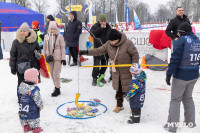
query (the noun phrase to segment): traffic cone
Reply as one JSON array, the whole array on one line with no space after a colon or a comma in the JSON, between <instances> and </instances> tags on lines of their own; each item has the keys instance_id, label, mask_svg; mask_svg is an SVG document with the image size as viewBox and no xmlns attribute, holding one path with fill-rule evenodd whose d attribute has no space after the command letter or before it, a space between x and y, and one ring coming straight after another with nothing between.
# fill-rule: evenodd
<instances>
[{"instance_id":1,"label":"traffic cone","mask_svg":"<svg viewBox=\"0 0 200 133\"><path fill-rule=\"evenodd\" d=\"M145 56L143 56L142 60L141 65L143 69L147 69L149 67L145 66L146 65Z\"/></svg>"}]
</instances>

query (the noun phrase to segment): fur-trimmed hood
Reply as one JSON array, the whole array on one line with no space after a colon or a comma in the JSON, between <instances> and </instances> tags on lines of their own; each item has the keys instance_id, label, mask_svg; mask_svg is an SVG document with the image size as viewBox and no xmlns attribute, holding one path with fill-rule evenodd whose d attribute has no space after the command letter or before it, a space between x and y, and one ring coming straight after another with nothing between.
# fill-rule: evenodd
<instances>
[{"instance_id":1,"label":"fur-trimmed hood","mask_svg":"<svg viewBox=\"0 0 200 133\"><path fill-rule=\"evenodd\" d=\"M36 41L37 37L37 36L34 30L31 30L30 34L31 35L27 37L29 38L26 38L25 37L21 35L21 29L18 29L16 33L16 39L20 42L18 43L23 43L25 39L27 39L25 40L29 43L34 43Z\"/></svg>"}]
</instances>

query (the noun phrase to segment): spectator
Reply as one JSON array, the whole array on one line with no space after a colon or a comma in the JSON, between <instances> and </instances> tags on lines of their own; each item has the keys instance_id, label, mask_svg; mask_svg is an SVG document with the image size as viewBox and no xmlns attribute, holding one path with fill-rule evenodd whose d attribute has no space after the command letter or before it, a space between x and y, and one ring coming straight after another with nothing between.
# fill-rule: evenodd
<instances>
[{"instance_id":1,"label":"spectator","mask_svg":"<svg viewBox=\"0 0 200 133\"><path fill-rule=\"evenodd\" d=\"M26 22L24 23L23 23L17 31L16 34L16 38L13 42L10 52L10 60L9 64L11 69L11 72L14 76L17 72L18 82L18 87L20 84L24 79L24 74L25 70L31 68L35 68L39 70L40 68L38 60L40 58L38 53L36 52L40 50L40 49L39 45L36 39L37 39L36 32L30 29L28 24Z\"/></svg>"},{"instance_id":2,"label":"spectator","mask_svg":"<svg viewBox=\"0 0 200 133\"><path fill-rule=\"evenodd\" d=\"M182 7L177 7L176 10L176 17L171 20L168 25L166 29L166 34L173 40L172 42L174 46L174 44L178 38L179 36L177 34L178 32L177 31L180 24L185 22L190 23L189 19L187 17L184 13L184 11Z\"/></svg>"},{"instance_id":3,"label":"spectator","mask_svg":"<svg viewBox=\"0 0 200 133\"><path fill-rule=\"evenodd\" d=\"M106 22L106 15L102 14L101 14L99 18L99 20L96 24L92 26L91 31L94 35L96 38L100 38L98 39L94 39L94 48L96 48L100 47L108 41L108 35L111 29L110 25L107 23ZM98 77L99 77L103 74L105 74L105 72L107 68L108 67L104 67L100 68L96 67L94 69L93 67L92 76L93 78L92 85L95 86L97 85L97 81ZM107 65L108 63L108 54L104 54L106 55L98 56L94 56L94 65ZM104 78L99 82L106 83L105 79Z\"/></svg>"},{"instance_id":4,"label":"spectator","mask_svg":"<svg viewBox=\"0 0 200 133\"><path fill-rule=\"evenodd\" d=\"M49 24L49 33L45 35L44 42L43 50L43 54L44 54L49 65L50 71L51 76L55 87L54 91L51 95L53 96L51 97L56 97L61 94L60 90L61 86L60 87L60 82L61 64L66 65L66 59L65 44L63 36L60 34L60 30L59 30L55 21L51 21Z\"/></svg>"},{"instance_id":5,"label":"spectator","mask_svg":"<svg viewBox=\"0 0 200 133\"><path fill-rule=\"evenodd\" d=\"M66 43L67 46L69 46L70 53L73 58L73 63L69 66L76 66L77 64L78 51L79 43L79 39L80 35L82 32L82 24L77 18L77 12L75 11L73 11L69 13L70 19L69 23L68 24L65 29L64 36Z\"/></svg>"}]
</instances>

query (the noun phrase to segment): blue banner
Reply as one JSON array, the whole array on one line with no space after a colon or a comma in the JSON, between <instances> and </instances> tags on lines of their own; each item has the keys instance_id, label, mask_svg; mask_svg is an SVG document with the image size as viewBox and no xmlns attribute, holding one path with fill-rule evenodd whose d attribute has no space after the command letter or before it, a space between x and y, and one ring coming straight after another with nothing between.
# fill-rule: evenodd
<instances>
[{"instance_id":1,"label":"blue banner","mask_svg":"<svg viewBox=\"0 0 200 133\"><path fill-rule=\"evenodd\" d=\"M71 13L71 0L69 0L69 7Z\"/></svg>"},{"instance_id":2,"label":"blue banner","mask_svg":"<svg viewBox=\"0 0 200 133\"><path fill-rule=\"evenodd\" d=\"M103 4L102 0L101 1L101 14L103 14Z\"/></svg>"},{"instance_id":3,"label":"blue banner","mask_svg":"<svg viewBox=\"0 0 200 133\"><path fill-rule=\"evenodd\" d=\"M133 8L134 13L134 17L135 29L137 30L141 30L142 29L140 21L134 9Z\"/></svg>"}]
</instances>

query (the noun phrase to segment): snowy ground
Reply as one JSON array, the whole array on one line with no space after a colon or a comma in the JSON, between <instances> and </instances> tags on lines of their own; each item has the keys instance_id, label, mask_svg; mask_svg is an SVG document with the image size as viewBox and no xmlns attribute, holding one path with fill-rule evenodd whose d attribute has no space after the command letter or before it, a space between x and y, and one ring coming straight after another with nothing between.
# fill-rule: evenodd
<instances>
[{"instance_id":1,"label":"snowy ground","mask_svg":"<svg viewBox=\"0 0 200 133\"><path fill-rule=\"evenodd\" d=\"M41 112L41 126L44 130L44 133L133 133L168 133L162 127L165 123L167 119L170 97L170 87L166 85L165 80L165 71L157 72L149 70L145 70L148 77L147 81L145 105L142 109L141 123L132 125L127 124L127 121L130 115L130 110L129 105L127 101L124 102L124 110L117 114L112 112L116 105L115 96L115 92L112 87L111 83L107 83L103 88L91 86L92 79L91 74L91 68L80 68L80 89L81 97L78 99L87 101L93 98L98 98L108 107L108 111L104 114L95 118L84 120L75 120L63 118L59 116L56 112L57 107L65 102L74 101L77 90L77 67L72 67L66 66L62 68L61 78L66 78L73 79L73 81L68 83L62 84L61 93L59 97L54 98L50 97L54 87L51 80L42 78L42 82L38 85L41 89L41 93L44 103L44 108ZM5 58L9 58L9 54L4 52L4 59L0 61L0 95L0 133L22 133L23 131L20 124L18 114L18 106L16 92L17 80L17 76L11 75L9 65L9 61ZM196 119L197 127L192 129L188 128L179 128L177 133L198 133L200 130L200 92L199 88L200 84L200 80L198 80L193 94L196 107ZM81 64L83 65L92 65L92 58L89 56L89 60ZM183 110L181 107L181 121L183 121ZM109 75L108 70L105 79L108 79L110 75ZM166 89L168 90L161 90L156 88Z\"/></svg>"}]
</instances>

